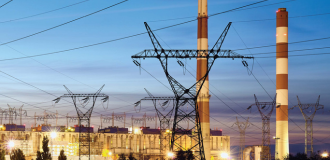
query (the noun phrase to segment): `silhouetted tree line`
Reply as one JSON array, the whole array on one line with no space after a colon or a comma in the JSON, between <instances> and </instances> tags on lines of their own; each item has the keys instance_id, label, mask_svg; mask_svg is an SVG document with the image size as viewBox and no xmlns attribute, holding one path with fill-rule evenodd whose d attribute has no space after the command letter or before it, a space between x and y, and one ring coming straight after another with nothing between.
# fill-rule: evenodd
<instances>
[{"instance_id":1,"label":"silhouetted tree line","mask_svg":"<svg viewBox=\"0 0 330 160\"><path fill-rule=\"evenodd\" d=\"M318 152L313 154L311 157L306 157L308 156L304 153L298 153L295 155L289 154L286 158L285 156L284 160L330 160L329 155L326 157L322 157L322 154L319 150Z\"/></svg>"}]
</instances>

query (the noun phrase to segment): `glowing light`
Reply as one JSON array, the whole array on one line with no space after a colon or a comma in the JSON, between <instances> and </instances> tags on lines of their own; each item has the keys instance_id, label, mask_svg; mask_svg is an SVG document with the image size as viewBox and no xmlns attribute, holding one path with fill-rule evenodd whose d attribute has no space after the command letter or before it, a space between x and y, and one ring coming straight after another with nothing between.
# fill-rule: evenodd
<instances>
[{"instance_id":1,"label":"glowing light","mask_svg":"<svg viewBox=\"0 0 330 160\"><path fill-rule=\"evenodd\" d=\"M285 37L287 34L284 34Z\"/></svg>"},{"instance_id":2,"label":"glowing light","mask_svg":"<svg viewBox=\"0 0 330 160\"><path fill-rule=\"evenodd\" d=\"M173 157L174 155L174 153L170 152L166 155L168 155L168 157Z\"/></svg>"},{"instance_id":3,"label":"glowing light","mask_svg":"<svg viewBox=\"0 0 330 160\"><path fill-rule=\"evenodd\" d=\"M320 155L324 158L325 158L329 156L327 152L325 152Z\"/></svg>"},{"instance_id":4,"label":"glowing light","mask_svg":"<svg viewBox=\"0 0 330 160\"><path fill-rule=\"evenodd\" d=\"M9 141L8 144L9 147L12 148L13 148L15 144L14 143L13 141Z\"/></svg>"},{"instance_id":5,"label":"glowing light","mask_svg":"<svg viewBox=\"0 0 330 160\"><path fill-rule=\"evenodd\" d=\"M223 152L223 154L222 152L220 156L222 157L220 158L228 158L229 157L227 153Z\"/></svg>"},{"instance_id":6,"label":"glowing light","mask_svg":"<svg viewBox=\"0 0 330 160\"><path fill-rule=\"evenodd\" d=\"M275 35L278 36L278 34Z\"/></svg>"},{"instance_id":7,"label":"glowing light","mask_svg":"<svg viewBox=\"0 0 330 160\"><path fill-rule=\"evenodd\" d=\"M57 137L57 136L56 132L51 132L51 138L53 139Z\"/></svg>"},{"instance_id":8,"label":"glowing light","mask_svg":"<svg viewBox=\"0 0 330 160\"><path fill-rule=\"evenodd\" d=\"M135 128L134 131L134 132L136 135L139 131L139 129Z\"/></svg>"},{"instance_id":9,"label":"glowing light","mask_svg":"<svg viewBox=\"0 0 330 160\"><path fill-rule=\"evenodd\" d=\"M166 130L167 133L171 132L169 131L171 130Z\"/></svg>"},{"instance_id":10,"label":"glowing light","mask_svg":"<svg viewBox=\"0 0 330 160\"><path fill-rule=\"evenodd\" d=\"M112 152L109 152L110 157L112 154Z\"/></svg>"}]
</instances>

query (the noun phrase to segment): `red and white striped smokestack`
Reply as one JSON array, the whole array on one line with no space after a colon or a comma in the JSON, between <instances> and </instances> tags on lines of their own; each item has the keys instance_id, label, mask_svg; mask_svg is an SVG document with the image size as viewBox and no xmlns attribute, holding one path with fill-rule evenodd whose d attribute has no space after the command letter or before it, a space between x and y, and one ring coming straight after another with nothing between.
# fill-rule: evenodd
<instances>
[{"instance_id":1,"label":"red and white striped smokestack","mask_svg":"<svg viewBox=\"0 0 330 160\"><path fill-rule=\"evenodd\" d=\"M276 100L280 105L276 110L276 137L279 138L277 144L276 148L278 148L278 159L283 160L289 153L289 148L288 125L288 13L285 8L279 8L276 15L276 73L276 90L277 96Z\"/></svg>"},{"instance_id":2,"label":"red and white striped smokestack","mask_svg":"<svg viewBox=\"0 0 330 160\"><path fill-rule=\"evenodd\" d=\"M202 133L204 150L206 160L210 160L211 156L210 155L210 128L209 105L209 81L208 76L206 80L207 81L205 81L197 99L199 116L200 116L200 120ZM207 0L198 0L198 36L197 49L200 50L207 50L208 48L208 17ZM204 76L207 72L208 66L208 62L206 58L197 58L197 74L196 79L197 81Z\"/></svg>"}]
</instances>

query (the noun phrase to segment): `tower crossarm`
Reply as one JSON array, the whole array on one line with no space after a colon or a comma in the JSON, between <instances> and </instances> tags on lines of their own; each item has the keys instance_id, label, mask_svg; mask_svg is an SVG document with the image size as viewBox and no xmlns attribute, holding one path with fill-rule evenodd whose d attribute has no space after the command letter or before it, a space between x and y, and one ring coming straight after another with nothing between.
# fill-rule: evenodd
<instances>
[{"instance_id":1,"label":"tower crossarm","mask_svg":"<svg viewBox=\"0 0 330 160\"><path fill-rule=\"evenodd\" d=\"M231 59L238 58L248 59L252 59L255 57L249 56L244 56L237 53L231 50L205 50L177 49L164 49L161 51L154 49L149 49L142 51L132 56L133 59L137 59L144 58L142 59L149 58L190 58L188 59L195 58L233 58Z\"/></svg>"},{"instance_id":2,"label":"tower crossarm","mask_svg":"<svg viewBox=\"0 0 330 160\"><path fill-rule=\"evenodd\" d=\"M317 103L302 104L300 101L299 97L297 95L298 105L296 105L290 108L291 109L295 109L293 108L298 107L300 110L306 121L309 120L313 120L313 119L315 115L317 110L319 110L324 109L324 105L319 104L320 96L318 98L316 102Z\"/></svg>"},{"instance_id":3,"label":"tower crossarm","mask_svg":"<svg viewBox=\"0 0 330 160\"><path fill-rule=\"evenodd\" d=\"M309 156L313 156L314 152L313 151L313 119L315 115L317 110L324 109L324 106L320 104L319 105L320 96L318 96L316 103L312 104L302 104L298 96L297 95L298 105L294 106L291 108L289 109L295 109L293 108L298 107L304 117L305 121L305 153Z\"/></svg>"}]
</instances>

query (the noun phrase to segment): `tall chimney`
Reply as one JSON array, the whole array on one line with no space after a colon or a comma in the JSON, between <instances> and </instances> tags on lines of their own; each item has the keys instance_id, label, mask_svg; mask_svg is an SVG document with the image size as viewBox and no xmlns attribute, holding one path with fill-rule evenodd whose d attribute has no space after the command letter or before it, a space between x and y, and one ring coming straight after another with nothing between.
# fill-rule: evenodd
<instances>
[{"instance_id":1,"label":"tall chimney","mask_svg":"<svg viewBox=\"0 0 330 160\"><path fill-rule=\"evenodd\" d=\"M289 154L289 148L288 125L288 13L285 8L279 8L276 14L276 91L277 95L276 98L276 102L280 104L280 106L276 108L276 138L279 138L277 144L276 143L278 150L277 156L280 160L284 160L282 159Z\"/></svg>"},{"instance_id":2,"label":"tall chimney","mask_svg":"<svg viewBox=\"0 0 330 160\"><path fill-rule=\"evenodd\" d=\"M200 119L201 127L203 142L205 156L206 160L210 160L211 156L210 155L210 134L209 101L209 81L208 77L207 77L199 94L197 98L198 110ZM207 0L198 0L198 32L197 49L200 50L208 50L208 17ZM207 72L208 68L208 63L207 58L197 58L197 74L196 79L197 81L201 79Z\"/></svg>"}]
</instances>

